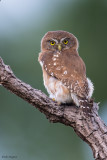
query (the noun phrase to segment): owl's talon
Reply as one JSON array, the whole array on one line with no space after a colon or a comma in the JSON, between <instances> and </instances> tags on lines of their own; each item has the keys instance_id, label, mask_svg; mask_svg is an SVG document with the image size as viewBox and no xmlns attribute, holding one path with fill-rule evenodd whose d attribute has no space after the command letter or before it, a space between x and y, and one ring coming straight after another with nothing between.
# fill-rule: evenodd
<instances>
[{"instance_id":1,"label":"owl's talon","mask_svg":"<svg viewBox=\"0 0 107 160\"><path fill-rule=\"evenodd\" d=\"M57 102L57 105L60 106L61 104L61 102ZM55 102L56 101L55 98L53 98L51 99Z\"/></svg>"},{"instance_id":2,"label":"owl's talon","mask_svg":"<svg viewBox=\"0 0 107 160\"><path fill-rule=\"evenodd\" d=\"M52 99L55 103L55 98L53 98Z\"/></svg>"}]
</instances>

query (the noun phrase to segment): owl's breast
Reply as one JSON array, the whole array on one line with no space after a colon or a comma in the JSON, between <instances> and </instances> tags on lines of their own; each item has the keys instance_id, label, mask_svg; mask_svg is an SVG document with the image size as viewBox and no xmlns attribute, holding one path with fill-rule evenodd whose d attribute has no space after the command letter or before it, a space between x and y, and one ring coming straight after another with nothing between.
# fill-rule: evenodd
<instances>
[{"instance_id":1,"label":"owl's breast","mask_svg":"<svg viewBox=\"0 0 107 160\"><path fill-rule=\"evenodd\" d=\"M63 103L68 103L72 102L72 100L71 95L69 90L65 85L64 87L63 83L54 77L48 75L46 71L43 69L43 75L44 85L48 92L50 96L50 98L51 98L58 102Z\"/></svg>"},{"instance_id":2,"label":"owl's breast","mask_svg":"<svg viewBox=\"0 0 107 160\"><path fill-rule=\"evenodd\" d=\"M41 60L41 61L43 65L43 67L49 75L53 76L57 76L57 74L61 73L62 69L64 66L62 63L62 56L60 52L56 52L52 53L53 52L47 52L47 53L42 55Z\"/></svg>"},{"instance_id":3,"label":"owl's breast","mask_svg":"<svg viewBox=\"0 0 107 160\"><path fill-rule=\"evenodd\" d=\"M64 51L65 52L47 52L43 54L43 53L41 54L40 59L42 63L43 67L48 74L54 77L55 77L60 80L65 79L80 79L84 77L86 77L85 65L81 58L80 58L78 54L74 54L74 52L72 55L72 52L68 52Z\"/></svg>"}]
</instances>

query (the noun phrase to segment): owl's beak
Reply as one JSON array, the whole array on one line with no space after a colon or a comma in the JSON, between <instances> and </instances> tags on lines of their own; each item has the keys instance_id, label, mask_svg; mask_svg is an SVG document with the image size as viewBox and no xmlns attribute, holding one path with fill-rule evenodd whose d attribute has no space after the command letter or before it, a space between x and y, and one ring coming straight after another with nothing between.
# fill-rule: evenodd
<instances>
[{"instance_id":1,"label":"owl's beak","mask_svg":"<svg viewBox=\"0 0 107 160\"><path fill-rule=\"evenodd\" d=\"M58 45L58 50L61 51L62 47L60 43Z\"/></svg>"}]
</instances>

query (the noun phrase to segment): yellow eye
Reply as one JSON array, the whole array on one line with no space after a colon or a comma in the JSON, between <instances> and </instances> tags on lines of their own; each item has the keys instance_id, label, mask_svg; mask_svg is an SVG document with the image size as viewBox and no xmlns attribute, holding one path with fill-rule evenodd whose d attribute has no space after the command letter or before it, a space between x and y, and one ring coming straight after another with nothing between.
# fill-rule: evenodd
<instances>
[{"instance_id":1,"label":"yellow eye","mask_svg":"<svg viewBox=\"0 0 107 160\"><path fill-rule=\"evenodd\" d=\"M64 44L68 44L68 40L65 39L63 42Z\"/></svg>"},{"instance_id":2,"label":"yellow eye","mask_svg":"<svg viewBox=\"0 0 107 160\"><path fill-rule=\"evenodd\" d=\"M51 41L50 43L51 45L55 45L55 41Z\"/></svg>"}]
</instances>

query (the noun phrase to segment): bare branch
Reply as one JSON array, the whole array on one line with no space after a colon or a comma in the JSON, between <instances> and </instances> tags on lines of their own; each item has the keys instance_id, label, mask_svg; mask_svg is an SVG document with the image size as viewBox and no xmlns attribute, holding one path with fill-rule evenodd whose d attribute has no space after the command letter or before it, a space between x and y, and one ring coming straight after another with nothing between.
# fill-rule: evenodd
<instances>
[{"instance_id":1,"label":"bare branch","mask_svg":"<svg viewBox=\"0 0 107 160\"><path fill-rule=\"evenodd\" d=\"M6 88L15 94L34 106L38 109L40 110L40 112L44 113L49 120L54 123L59 122L72 127L78 136L87 143L89 144L93 152L93 155L96 160L107 160L107 127L98 115L98 104L94 103L93 106L92 116L91 117L85 116L85 115L81 110L81 109L73 105L74 104L68 105L63 105L59 106L39 90L33 88L29 85L23 82L16 77L13 73L10 67L4 64L3 60L0 57L0 83Z\"/></svg>"}]
</instances>

